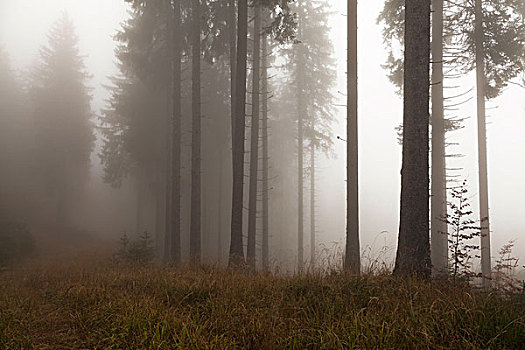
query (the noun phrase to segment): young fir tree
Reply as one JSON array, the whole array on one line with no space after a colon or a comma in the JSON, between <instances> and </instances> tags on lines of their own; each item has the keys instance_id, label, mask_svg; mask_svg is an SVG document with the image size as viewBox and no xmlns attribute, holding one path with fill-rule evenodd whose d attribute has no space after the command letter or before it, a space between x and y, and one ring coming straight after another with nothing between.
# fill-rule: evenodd
<instances>
[{"instance_id":1,"label":"young fir tree","mask_svg":"<svg viewBox=\"0 0 525 350\"><path fill-rule=\"evenodd\" d=\"M56 224L61 225L69 224L72 207L82 193L82 188L89 174L90 158L94 140L91 118L92 114L90 103L91 98L86 83L88 76L85 70L83 59L78 50L78 41L73 24L65 13L52 27L48 36L48 45L43 47L40 52L40 61L32 76L31 89L34 101L34 116L36 128L36 141L35 156L40 178L55 200Z\"/></svg>"}]
</instances>

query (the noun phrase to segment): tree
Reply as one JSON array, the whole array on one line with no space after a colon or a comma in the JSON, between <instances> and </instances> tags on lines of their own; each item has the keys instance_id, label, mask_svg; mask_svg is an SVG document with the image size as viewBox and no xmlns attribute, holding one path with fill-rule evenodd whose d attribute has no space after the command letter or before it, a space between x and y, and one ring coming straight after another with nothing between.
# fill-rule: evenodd
<instances>
[{"instance_id":1,"label":"tree","mask_svg":"<svg viewBox=\"0 0 525 350\"><path fill-rule=\"evenodd\" d=\"M360 275L359 220L358 163L358 115L357 60L357 0L348 0L348 34L347 87L348 85L347 102L347 230L345 260L345 269L356 275Z\"/></svg>"},{"instance_id":2,"label":"tree","mask_svg":"<svg viewBox=\"0 0 525 350\"><path fill-rule=\"evenodd\" d=\"M168 179L167 183L170 184L171 195L166 197L172 202L167 204L167 207L171 209L167 217L172 223L167 226L171 229L166 233L165 240L165 258L172 263L176 265L180 264L181 260L181 155L181 129L182 113L181 78L182 39L181 26L181 2L176 0L173 4L172 31L173 46L172 59L172 67L173 71L172 86L173 95L172 100L172 108L171 153L168 163L171 167L171 172L168 172ZM171 8L171 0L167 0Z\"/></svg>"},{"instance_id":3,"label":"tree","mask_svg":"<svg viewBox=\"0 0 525 350\"><path fill-rule=\"evenodd\" d=\"M244 168L243 162L245 145L244 146L245 132L245 113L246 91L247 42L248 10L247 0L238 0L237 38L237 54L235 80L235 122L232 128L233 132L232 142L233 146L233 178L232 201L231 235L230 254L230 265L236 265L243 264L245 260L244 255L242 234L243 194Z\"/></svg>"},{"instance_id":4,"label":"tree","mask_svg":"<svg viewBox=\"0 0 525 350\"><path fill-rule=\"evenodd\" d=\"M260 78L261 46L262 13L260 4L256 3L254 14L254 34L253 57L252 110L251 136L250 159L249 197L247 257L248 263L253 270L255 270L256 256L255 257L256 245L256 232L258 184L259 142L260 103Z\"/></svg>"},{"instance_id":5,"label":"tree","mask_svg":"<svg viewBox=\"0 0 525 350\"><path fill-rule=\"evenodd\" d=\"M268 98L269 100L268 91L268 38L266 33L264 32L262 36L262 90L262 144L262 198L263 196L262 210L262 268L265 273L269 268L269 186L269 158L268 135Z\"/></svg>"},{"instance_id":6,"label":"tree","mask_svg":"<svg viewBox=\"0 0 525 350\"><path fill-rule=\"evenodd\" d=\"M86 85L87 75L82 58L77 47L78 43L73 24L65 13L52 27L48 36L48 45L43 47L40 52L40 61L31 81L31 88L34 101L34 114L37 133L37 147L35 151L40 177L55 199L55 206L56 223L61 226L70 224L70 210L74 203L82 193L82 188L89 174L90 156L94 141L93 128L90 120L92 116L89 91Z\"/></svg>"},{"instance_id":7,"label":"tree","mask_svg":"<svg viewBox=\"0 0 525 350\"><path fill-rule=\"evenodd\" d=\"M431 254L432 272L435 274L446 272L448 263L447 226L443 220L446 216L447 210L446 188L445 139L444 94L443 52L444 48L444 42L443 33L444 29L443 20L443 0L432 0L432 80L431 95L432 109L431 113L432 135L432 147L431 162L432 166L431 187L432 191L431 202Z\"/></svg>"},{"instance_id":8,"label":"tree","mask_svg":"<svg viewBox=\"0 0 525 350\"><path fill-rule=\"evenodd\" d=\"M201 99L200 66L201 47L200 0L192 0L192 30L191 34L192 42L192 139L191 194L190 254L191 261L195 263L200 263L201 247Z\"/></svg>"},{"instance_id":9,"label":"tree","mask_svg":"<svg viewBox=\"0 0 525 350\"><path fill-rule=\"evenodd\" d=\"M403 155L401 177L401 202L399 235L394 274L404 276L415 274L425 277L429 276L430 270L429 217L429 90L430 78L429 74L430 56L430 0L407 0L405 7L405 40L404 82Z\"/></svg>"},{"instance_id":10,"label":"tree","mask_svg":"<svg viewBox=\"0 0 525 350\"><path fill-rule=\"evenodd\" d=\"M448 239L450 254L450 262L449 273L455 283L459 277L469 280L475 277L479 277L479 275L472 272L472 259L478 255L473 256L472 253L479 251L479 245L472 244L472 239L480 236L480 227L475 226L476 221L471 218L472 212L468 194L468 190L466 180L460 185L451 189L451 200L448 204L451 210L451 214L447 215L445 222L451 227L451 233Z\"/></svg>"}]
</instances>

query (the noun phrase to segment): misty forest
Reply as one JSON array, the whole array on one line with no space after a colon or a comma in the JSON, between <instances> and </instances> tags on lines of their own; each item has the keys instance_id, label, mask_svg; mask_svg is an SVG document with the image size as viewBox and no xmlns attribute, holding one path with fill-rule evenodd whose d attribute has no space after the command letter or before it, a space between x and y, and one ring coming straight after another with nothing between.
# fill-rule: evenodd
<instances>
[{"instance_id":1,"label":"misty forest","mask_svg":"<svg viewBox=\"0 0 525 350\"><path fill-rule=\"evenodd\" d=\"M525 349L525 186L523 182L525 138L525 1L519 0L321 0L0 0L0 349Z\"/></svg>"}]
</instances>

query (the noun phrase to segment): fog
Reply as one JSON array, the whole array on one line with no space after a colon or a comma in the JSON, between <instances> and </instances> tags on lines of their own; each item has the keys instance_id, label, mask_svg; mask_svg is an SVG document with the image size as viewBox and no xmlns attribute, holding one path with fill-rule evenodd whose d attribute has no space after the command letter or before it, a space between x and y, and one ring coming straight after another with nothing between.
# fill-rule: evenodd
<instances>
[{"instance_id":1,"label":"fog","mask_svg":"<svg viewBox=\"0 0 525 350\"><path fill-rule=\"evenodd\" d=\"M359 1L358 33L359 89L359 115L360 233L363 264L378 257L391 262L395 255L399 223L401 152L396 129L402 121L402 98L397 95L382 66L388 57L377 18L383 6L383 0ZM23 81L38 61L40 48L45 44L49 30L65 11L74 24L78 38L80 55L90 76L86 83L91 89L92 123L100 126L100 117L109 106L111 77L118 76L115 35L131 14L129 6L120 0L46 0L0 0L0 46L7 54L17 77ZM492 256L496 257L500 246L511 240L515 241L514 255L525 261L525 207L523 200L525 185L521 175L525 172L525 136L525 90L511 83L499 98L488 101L488 153L489 199L492 239ZM337 98L333 101L334 119L332 126L333 157L318 151L317 176L317 242L319 252L325 247L331 251L344 249L345 231L345 212L346 142L336 137L346 138L346 15L346 0L333 0L329 24L331 39L333 43L337 77L331 92ZM99 157L103 144L101 133L96 129L87 191L75 208L70 226L81 232L88 231L90 237L115 242L122 233L145 229L154 231L154 214L149 213L142 224L137 224L135 179L131 175L124 179L122 187L114 188L102 181L104 170ZM222 252L226 254L228 244L230 185L231 160L217 163L211 151L218 149L214 140L203 146L203 212L209 216L202 223L203 250L215 259L214 238L217 231L222 232ZM271 174L278 179L284 178L289 183L271 184L276 190L268 196L279 196L278 204L293 203L292 207L284 209L289 219L284 223L275 219L281 209L270 208L270 256L275 262L293 270L297 254L296 231L296 187L282 192L279 186L297 186L297 181L287 178L296 175L297 164L293 163L284 171L275 160ZM449 152L463 156L448 160L448 168L454 168L457 181L467 179L474 215L478 219L478 170L475 90L472 90L456 113L466 119L461 130L454 132L446 141L452 144ZM27 221L34 233L51 231L43 213L25 213L12 219ZM223 181L225 198L221 205L224 216L222 226L217 228L215 222L220 214L216 204L219 191L211 172L226 168ZM184 123L183 154L190 154L191 127L188 120ZM475 75L469 74L453 83L461 85L460 90L467 91L475 86ZM280 122L285 114L274 98L270 103L272 111L279 111ZM272 68L269 75L275 75L274 88L283 73L278 68ZM215 128L205 118L203 135ZM271 147L270 159L281 157L279 150ZM183 201L189 199L187 182L183 184ZM305 177L305 203L309 197L307 176ZM182 113L188 117L191 112L187 101ZM34 204L25 209L39 211L42 204ZM293 158L296 148L283 148ZM203 100L216 98L206 96L207 87L203 87ZM24 203L15 203L16 210L24 210ZM182 246L188 245L189 239L182 236ZM213 69L204 65L203 76ZM184 207L181 215L188 215L189 209ZM183 218L183 227L189 226L188 219ZM189 89L183 93L189 102ZM190 175L187 167L182 176ZM187 71L184 78L191 82ZM230 118L226 108L224 118ZM189 167L189 159L182 162ZM32 187L18 189L25 192ZM273 51L277 55L279 50L276 46Z\"/></svg>"}]
</instances>

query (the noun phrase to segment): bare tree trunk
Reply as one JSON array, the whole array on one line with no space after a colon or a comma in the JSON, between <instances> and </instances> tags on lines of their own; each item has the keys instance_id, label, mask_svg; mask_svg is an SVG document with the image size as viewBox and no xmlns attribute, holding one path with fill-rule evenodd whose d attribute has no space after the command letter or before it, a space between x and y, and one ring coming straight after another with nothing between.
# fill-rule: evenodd
<instances>
[{"instance_id":1,"label":"bare tree trunk","mask_svg":"<svg viewBox=\"0 0 525 350\"><path fill-rule=\"evenodd\" d=\"M300 42L298 46L297 75L297 98L298 128L298 210L298 271L302 273L304 266L304 164L304 119L306 115L306 110L304 100L303 74L304 64L304 46ZM299 41L302 39L302 20L301 15L299 15L298 26L298 37ZM297 5L301 8L301 2Z\"/></svg>"},{"instance_id":2,"label":"bare tree trunk","mask_svg":"<svg viewBox=\"0 0 525 350\"><path fill-rule=\"evenodd\" d=\"M432 0L432 118L432 184L431 188L432 192L431 199L431 253L432 271L434 275L443 274L447 274L448 262L448 242L446 216L446 172L445 149L444 101L443 80L444 82L443 65L443 0Z\"/></svg>"},{"instance_id":3,"label":"bare tree trunk","mask_svg":"<svg viewBox=\"0 0 525 350\"><path fill-rule=\"evenodd\" d=\"M219 170L218 187L218 204L217 208L218 212L217 223L217 262L220 267L222 264L223 244L222 239L223 221L222 217L223 205L223 169L221 166ZM221 153L222 156L222 150Z\"/></svg>"},{"instance_id":4,"label":"bare tree trunk","mask_svg":"<svg viewBox=\"0 0 525 350\"><path fill-rule=\"evenodd\" d=\"M229 0L229 15L230 41L229 45L230 55L230 71L231 75L230 80L230 102L231 106L230 110L231 114L231 124L232 146L232 159L234 150L233 145L233 138L235 133L234 129L235 125L235 100L236 92L235 94L236 72L236 60L237 56L236 39L236 11L235 0Z\"/></svg>"},{"instance_id":5,"label":"bare tree trunk","mask_svg":"<svg viewBox=\"0 0 525 350\"><path fill-rule=\"evenodd\" d=\"M430 54L430 0L406 0L405 37L404 90L403 150L402 171L400 224L398 244L394 274L404 276L416 274L428 278L430 274L429 212L429 89L430 81L429 76Z\"/></svg>"},{"instance_id":6,"label":"bare tree trunk","mask_svg":"<svg viewBox=\"0 0 525 350\"><path fill-rule=\"evenodd\" d=\"M233 144L233 177L232 200L231 238L230 247L230 259L229 264L232 266L237 266L245 263L242 232L243 226L243 192L244 170L245 113L246 93L247 53L248 0L238 0L237 60L236 65L235 104L235 116Z\"/></svg>"},{"instance_id":7,"label":"bare tree trunk","mask_svg":"<svg viewBox=\"0 0 525 350\"><path fill-rule=\"evenodd\" d=\"M477 95L477 113L478 135L478 151L479 173L479 192L480 202L479 207L480 213L481 235L481 265L483 280L483 286L488 287L491 283L491 250L490 227L488 200L488 177L487 154L486 129L485 92L485 70L484 47L483 13L481 0L475 0L475 32L476 54L476 73Z\"/></svg>"},{"instance_id":8,"label":"bare tree trunk","mask_svg":"<svg viewBox=\"0 0 525 350\"><path fill-rule=\"evenodd\" d=\"M267 36L264 32L262 39L262 141L263 145L262 150L262 164L263 168L262 181L262 197L263 201L262 206L262 268L265 273L269 268L269 186L268 182L269 170L268 133L268 75L267 58L268 54L267 43Z\"/></svg>"},{"instance_id":9,"label":"bare tree trunk","mask_svg":"<svg viewBox=\"0 0 525 350\"><path fill-rule=\"evenodd\" d=\"M310 147L311 169L311 180L310 203L310 244L311 254L310 260L311 268L313 269L315 268L316 246L316 227L315 214L316 216L315 207L315 183L316 179L315 160L315 140L312 140Z\"/></svg>"},{"instance_id":10,"label":"bare tree trunk","mask_svg":"<svg viewBox=\"0 0 525 350\"><path fill-rule=\"evenodd\" d=\"M181 15L181 5L179 0L175 0L173 6L173 16L169 22L171 25L172 53L172 99L171 144L171 152L168 163L171 168L167 175L169 184L168 188L171 193L167 198L167 206L170 213L166 219L172 221L167 225L168 229L165 236L165 258L170 264L177 265L181 264L181 244L180 240L181 232L181 188L180 184L181 178L181 120L182 116L181 109L181 68L182 48ZM170 7L171 5L171 0L167 0Z\"/></svg>"},{"instance_id":11,"label":"bare tree trunk","mask_svg":"<svg viewBox=\"0 0 525 350\"><path fill-rule=\"evenodd\" d=\"M258 177L259 143L260 96L260 51L261 29L261 6L258 4L255 5L254 33L253 64L252 104L251 144L250 151L250 174L249 193L248 230L247 261L250 267L255 271L256 259L257 201Z\"/></svg>"},{"instance_id":12,"label":"bare tree trunk","mask_svg":"<svg viewBox=\"0 0 525 350\"><path fill-rule=\"evenodd\" d=\"M144 230L145 226L144 210L145 204L146 199L145 172L141 164L138 164L137 171L137 184L136 188L137 190L137 196L136 219L136 233L140 233Z\"/></svg>"},{"instance_id":13,"label":"bare tree trunk","mask_svg":"<svg viewBox=\"0 0 525 350\"><path fill-rule=\"evenodd\" d=\"M196 264L200 263L201 257L201 95L200 72L201 39L200 38L201 31L200 22L200 0L192 0L192 99L192 152L191 173L192 177L191 182L191 207L190 230L190 260Z\"/></svg>"},{"instance_id":14,"label":"bare tree trunk","mask_svg":"<svg viewBox=\"0 0 525 350\"><path fill-rule=\"evenodd\" d=\"M345 269L355 275L360 275L360 253L359 230L359 199L358 166L358 81L357 58L357 0L348 0L348 40L347 81L348 87L347 100L347 230L345 260L344 265Z\"/></svg>"}]
</instances>

